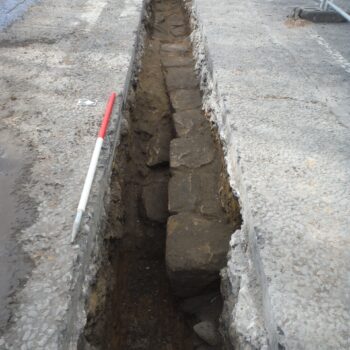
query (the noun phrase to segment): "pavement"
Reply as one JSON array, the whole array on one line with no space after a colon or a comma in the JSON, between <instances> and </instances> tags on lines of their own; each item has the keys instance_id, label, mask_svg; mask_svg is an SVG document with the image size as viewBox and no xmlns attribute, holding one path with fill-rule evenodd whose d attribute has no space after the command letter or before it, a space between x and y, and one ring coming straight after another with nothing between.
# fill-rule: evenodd
<instances>
[{"instance_id":1,"label":"pavement","mask_svg":"<svg viewBox=\"0 0 350 350\"><path fill-rule=\"evenodd\" d=\"M42 0L36 3L28 1L1 1L0 62L1 66L0 87L0 218L1 222L0 235L0 349L75 349L85 322L84 304L89 285L95 274L99 261L100 236L96 236L103 220L110 170L117 136L119 111L123 103L131 76L138 38L143 2L139 0L114 1L108 0L87 0L67 1ZM96 179L81 232L75 245L70 244L71 228L80 194L107 99L112 90L120 93L113 116L109 134L102 152ZM79 99L87 99L97 103L90 107L79 104ZM27 4L25 11L14 14L15 9Z\"/></svg>"},{"instance_id":2,"label":"pavement","mask_svg":"<svg viewBox=\"0 0 350 350\"><path fill-rule=\"evenodd\" d=\"M294 21L287 18L293 7L313 7L316 3L305 1L263 1L193 0L193 6L188 5L193 14L193 38L206 108L210 110L226 146L226 158L232 185L240 197L243 220L242 228L232 236L229 266L222 274L229 284L226 288L225 318L231 339L238 349L350 349L350 283L349 279L350 253L349 220L350 196L349 182L350 170L350 106L350 67L349 24L314 24L300 20Z\"/></svg>"}]
</instances>

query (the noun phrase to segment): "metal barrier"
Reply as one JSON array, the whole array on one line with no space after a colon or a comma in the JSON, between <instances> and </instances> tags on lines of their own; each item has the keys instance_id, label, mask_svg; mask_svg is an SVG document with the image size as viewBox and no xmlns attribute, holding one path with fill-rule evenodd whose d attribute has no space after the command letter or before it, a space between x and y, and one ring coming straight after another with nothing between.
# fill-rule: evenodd
<instances>
[{"instance_id":1,"label":"metal barrier","mask_svg":"<svg viewBox=\"0 0 350 350\"><path fill-rule=\"evenodd\" d=\"M320 6L321 10L326 11L330 8L332 9L343 17L349 22L350 22L350 15L340 7L333 3L333 0L320 0Z\"/></svg>"}]
</instances>

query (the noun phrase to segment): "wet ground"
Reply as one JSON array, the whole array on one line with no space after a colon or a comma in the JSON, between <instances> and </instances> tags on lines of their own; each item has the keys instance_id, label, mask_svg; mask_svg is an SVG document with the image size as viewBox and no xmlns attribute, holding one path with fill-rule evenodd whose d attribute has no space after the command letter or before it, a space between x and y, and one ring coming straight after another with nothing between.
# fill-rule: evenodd
<instances>
[{"instance_id":1,"label":"wet ground","mask_svg":"<svg viewBox=\"0 0 350 350\"><path fill-rule=\"evenodd\" d=\"M0 237L0 335L5 328L10 320L9 300L11 296L24 280L26 274L30 271L31 263L28 257L25 256L17 241L17 236L22 228L29 224L35 218L30 216L35 212L35 208L30 208L32 204L25 195L23 191L23 182L29 171L28 164L24 147L15 142L15 135L11 134L7 131L0 131Z\"/></svg>"}]
</instances>

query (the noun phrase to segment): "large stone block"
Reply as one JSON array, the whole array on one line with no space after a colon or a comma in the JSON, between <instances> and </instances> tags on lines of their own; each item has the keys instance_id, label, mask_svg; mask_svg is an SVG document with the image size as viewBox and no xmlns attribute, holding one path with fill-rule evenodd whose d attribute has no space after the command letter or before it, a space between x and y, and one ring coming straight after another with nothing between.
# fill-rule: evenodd
<instances>
[{"instance_id":1,"label":"large stone block","mask_svg":"<svg viewBox=\"0 0 350 350\"><path fill-rule=\"evenodd\" d=\"M202 169L201 168L198 175L198 179L200 188L200 199L198 203L197 210L200 213L205 216L214 217L220 218L225 216L225 213L222 207L220 199L219 188L219 169L216 163Z\"/></svg>"},{"instance_id":2,"label":"large stone block","mask_svg":"<svg viewBox=\"0 0 350 350\"><path fill-rule=\"evenodd\" d=\"M168 91L176 89L192 89L198 87L198 80L194 72L192 67L175 67L166 69L165 78Z\"/></svg>"},{"instance_id":3,"label":"large stone block","mask_svg":"<svg viewBox=\"0 0 350 350\"><path fill-rule=\"evenodd\" d=\"M176 213L188 211L195 211L205 216L212 217L223 217L225 214L222 208L219 195L219 178L218 171L215 171L215 166L209 168L197 169L193 171L175 172L169 182L169 200L168 207L170 213Z\"/></svg>"},{"instance_id":4,"label":"large stone block","mask_svg":"<svg viewBox=\"0 0 350 350\"><path fill-rule=\"evenodd\" d=\"M176 56L163 54L161 57L161 62L163 66L167 68L170 67L182 67L189 66L193 65L193 60L191 57L181 56Z\"/></svg>"},{"instance_id":5,"label":"large stone block","mask_svg":"<svg viewBox=\"0 0 350 350\"><path fill-rule=\"evenodd\" d=\"M200 192L200 184L196 175L191 172L180 172L173 175L169 182L169 199L168 208L170 213L176 213L186 211L192 211L196 209L196 206L199 200Z\"/></svg>"},{"instance_id":6,"label":"large stone block","mask_svg":"<svg viewBox=\"0 0 350 350\"><path fill-rule=\"evenodd\" d=\"M167 53L176 54L183 54L181 55L188 53L190 49L190 45L188 42L185 42L181 43L168 43L161 45L161 54Z\"/></svg>"},{"instance_id":7,"label":"large stone block","mask_svg":"<svg viewBox=\"0 0 350 350\"><path fill-rule=\"evenodd\" d=\"M231 225L224 220L209 220L200 215L189 213L182 213L169 217L167 227L166 254L166 261L168 274L175 294L179 296L190 296L198 293L215 280L219 278L219 272L226 262L226 255L229 248L229 243L230 237L233 232Z\"/></svg>"},{"instance_id":8,"label":"large stone block","mask_svg":"<svg viewBox=\"0 0 350 350\"><path fill-rule=\"evenodd\" d=\"M182 89L180 90L175 90L171 92L170 93L170 97L171 103L173 107L176 111L180 111L197 108L201 107L202 103L202 101L200 93L198 89L190 90L186 90Z\"/></svg>"},{"instance_id":9,"label":"large stone block","mask_svg":"<svg viewBox=\"0 0 350 350\"><path fill-rule=\"evenodd\" d=\"M167 18L168 23L172 26L177 27L184 27L185 25L185 21L183 17L183 16L177 14L173 14Z\"/></svg>"},{"instance_id":10,"label":"large stone block","mask_svg":"<svg viewBox=\"0 0 350 350\"><path fill-rule=\"evenodd\" d=\"M170 31L173 36L178 37L186 35L187 31L186 27L184 26L175 26L173 27L172 27Z\"/></svg>"},{"instance_id":11,"label":"large stone block","mask_svg":"<svg viewBox=\"0 0 350 350\"><path fill-rule=\"evenodd\" d=\"M174 113L172 117L173 119L176 136L179 137L187 136L195 132L208 131L206 132L210 133L210 124L198 109L190 110Z\"/></svg>"},{"instance_id":12,"label":"large stone block","mask_svg":"<svg viewBox=\"0 0 350 350\"><path fill-rule=\"evenodd\" d=\"M197 168L210 163L213 161L215 153L215 149L213 145L213 141L210 134L205 134L203 135L199 134L191 137L185 137L173 139L170 144L170 164L171 168L175 169L184 167L189 168Z\"/></svg>"}]
</instances>

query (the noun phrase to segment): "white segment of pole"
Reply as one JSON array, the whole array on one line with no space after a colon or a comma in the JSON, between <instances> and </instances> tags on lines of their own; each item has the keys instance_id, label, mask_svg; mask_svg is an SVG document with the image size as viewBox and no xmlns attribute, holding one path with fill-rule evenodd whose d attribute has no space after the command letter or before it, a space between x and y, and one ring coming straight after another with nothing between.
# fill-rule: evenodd
<instances>
[{"instance_id":1,"label":"white segment of pole","mask_svg":"<svg viewBox=\"0 0 350 350\"><path fill-rule=\"evenodd\" d=\"M102 137L98 137L96 141L94 150L92 156L87 175L86 176L83 188L77 210L77 213L74 221L71 238L71 243L73 243L79 230L83 213L85 211L89 196L93 181L97 166L104 139Z\"/></svg>"}]
</instances>

